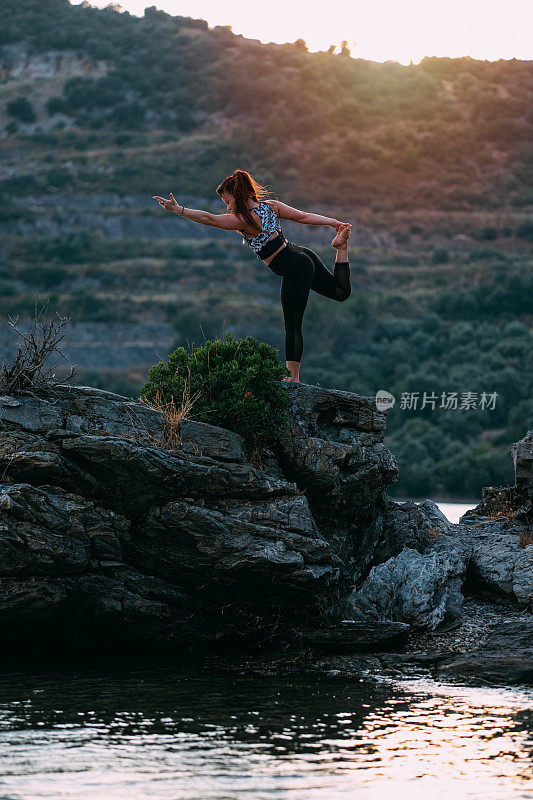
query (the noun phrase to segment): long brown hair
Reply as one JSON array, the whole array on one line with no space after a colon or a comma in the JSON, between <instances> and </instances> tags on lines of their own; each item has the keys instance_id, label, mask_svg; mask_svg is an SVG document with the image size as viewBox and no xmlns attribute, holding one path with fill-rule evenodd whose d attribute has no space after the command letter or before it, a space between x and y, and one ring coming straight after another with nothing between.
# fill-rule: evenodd
<instances>
[{"instance_id":1,"label":"long brown hair","mask_svg":"<svg viewBox=\"0 0 533 800\"><path fill-rule=\"evenodd\" d=\"M250 174L245 170L237 169L233 174L225 178L216 190L219 195L226 192L234 196L236 209L237 214L245 219L253 229L260 230L248 208L248 202L251 197L255 201L261 200L271 194L266 188L254 180Z\"/></svg>"}]
</instances>

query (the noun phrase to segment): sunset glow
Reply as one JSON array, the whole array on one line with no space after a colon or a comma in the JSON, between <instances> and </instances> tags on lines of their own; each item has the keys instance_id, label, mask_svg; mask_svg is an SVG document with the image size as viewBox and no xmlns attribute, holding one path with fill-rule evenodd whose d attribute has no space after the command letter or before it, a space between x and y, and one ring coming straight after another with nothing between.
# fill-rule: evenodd
<instances>
[{"instance_id":1,"label":"sunset glow","mask_svg":"<svg viewBox=\"0 0 533 800\"><path fill-rule=\"evenodd\" d=\"M230 26L234 33L265 42L281 43L304 39L310 51L326 50L333 44L339 49L340 41L346 41L353 57L377 61L395 60L403 64L418 63L424 56L453 57L469 56L473 58L491 60L515 58L525 60L533 59L533 4L532 0L432 0L291 0L271 0L266 4L244 0L156 0L122 0L120 8L142 18L145 7L153 6L170 14L205 19L211 28L217 25ZM91 5L101 8L110 4L109 0L91 0Z\"/></svg>"}]
</instances>

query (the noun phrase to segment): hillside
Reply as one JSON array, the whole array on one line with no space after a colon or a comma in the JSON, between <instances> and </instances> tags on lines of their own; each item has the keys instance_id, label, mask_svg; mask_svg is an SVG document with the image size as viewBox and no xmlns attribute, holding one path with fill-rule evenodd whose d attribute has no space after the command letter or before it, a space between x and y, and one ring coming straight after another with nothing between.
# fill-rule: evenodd
<instances>
[{"instance_id":1,"label":"hillside","mask_svg":"<svg viewBox=\"0 0 533 800\"><path fill-rule=\"evenodd\" d=\"M62 160L36 158L22 192L52 189L117 190L152 193L153 182L178 174L181 192L199 194L199 186L212 186L228 161L239 157L276 184L276 190L307 201L335 203L341 200L355 208L375 202L386 207L493 208L508 204L518 207L531 204L533 101L533 63L519 60L489 62L470 59L426 58L418 65L404 66L395 62L375 63L341 54L307 52L303 39L286 45L266 44L233 34L228 28L147 8L143 19L113 10L71 5L65 0L4 0L1 32L3 89L0 106L1 133L41 133L42 147L61 150ZM63 163L68 152L90 148L90 162ZM19 150L20 142L10 136L4 142L8 162ZM21 189L9 176L5 191ZM33 148L39 145L39 135L26 143Z\"/></svg>"},{"instance_id":2,"label":"hillside","mask_svg":"<svg viewBox=\"0 0 533 800\"><path fill-rule=\"evenodd\" d=\"M263 44L197 20L146 8L144 18L59 0L3 0L0 36L0 347L9 358L16 344L7 319L33 316L35 291L73 321L65 351L78 367L78 382L135 396L151 365L180 345L222 335L224 328L239 337L251 334L277 347L283 360L283 326L278 281L233 234L206 228L161 211L151 196L171 192L189 206L224 212L215 186L237 167L248 169L280 199L293 205L353 222L350 250L354 290L347 304L334 304L312 294L304 321L302 381L370 395L383 388L398 398L388 422L389 445L403 466L395 492L419 496L478 498L481 486L510 484L509 447L533 426L532 189L533 62L427 58L418 65L378 64L331 52L308 53L302 40L287 45ZM497 392L496 409L400 408L401 393ZM334 261L329 228L285 223L287 237L314 247L329 265Z\"/></svg>"}]
</instances>

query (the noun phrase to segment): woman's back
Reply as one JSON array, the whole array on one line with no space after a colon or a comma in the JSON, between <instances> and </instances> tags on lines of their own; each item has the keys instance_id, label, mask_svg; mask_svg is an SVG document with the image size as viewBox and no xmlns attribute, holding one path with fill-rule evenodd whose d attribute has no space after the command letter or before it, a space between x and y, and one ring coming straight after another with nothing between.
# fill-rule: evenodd
<instances>
[{"instance_id":1,"label":"woman's back","mask_svg":"<svg viewBox=\"0 0 533 800\"><path fill-rule=\"evenodd\" d=\"M249 245L255 252L259 251L274 232L281 230L280 219L272 207L264 202L260 201L258 206L251 207L250 210L256 211L261 220L262 226L261 232L254 236L250 237L246 236L243 232L243 244Z\"/></svg>"}]
</instances>

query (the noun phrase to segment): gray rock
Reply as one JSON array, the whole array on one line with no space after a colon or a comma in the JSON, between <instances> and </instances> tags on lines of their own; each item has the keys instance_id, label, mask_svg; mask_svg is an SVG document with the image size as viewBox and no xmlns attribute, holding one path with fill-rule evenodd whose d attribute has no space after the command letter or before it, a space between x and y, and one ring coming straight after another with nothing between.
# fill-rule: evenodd
<instances>
[{"instance_id":1,"label":"gray rock","mask_svg":"<svg viewBox=\"0 0 533 800\"><path fill-rule=\"evenodd\" d=\"M267 501L239 504L218 503L216 508L208 508L180 501L175 501L154 509L137 521L131 532L131 540L124 546L128 562L140 568L148 562L152 572L186 588L190 593L224 600L231 597L252 605L313 606L328 591L334 591L339 578L340 559L334 555L316 527L304 496L292 498L277 498Z\"/></svg>"},{"instance_id":2,"label":"gray rock","mask_svg":"<svg viewBox=\"0 0 533 800\"><path fill-rule=\"evenodd\" d=\"M433 543L438 535L450 533L454 528L435 503L430 500L425 500L418 504L414 501L398 502L393 500L385 491L378 506L381 528L372 545L372 565L380 564L392 557L398 555L406 546L422 552ZM370 548L370 542L366 541L364 549L368 552Z\"/></svg>"},{"instance_id":3,"label":"gray rock","mask_svg":"<svg viewBox=\"0 0 533 800\"><path fill-rule=\"evenodd\" d=\"M4 558L3 624L13 632L16 619L29 630L45 617L50 620L49 635L61 619L61 630L68 630L75 618L90 637L104 631L117 641L131 642L134 636L210 642L284 631L298 619L318 619L338 598L347 578L343 563L316 519L305 492L285 475L274 450L264 452L261 470L247 461L243 438L232 431L192 420L182 420L176 447L164 447L165 415L125 397L91 388L65 386L2 398L0 414L0 463L4 477L0 544ZM345 510L333 491L326 534ZM374 476L378 461L372 449L372 433L360 429ZM337 480L324 464L325 481ZM360 424L366 429L370 421L364 414ZM362 398L357 403L370 408L370 400Z\"/></svg>"},{"instance_id":4,"label":"gray rock","mask_svg":"<svg viewBox=\"0 0 533 800\"><path fill-rule=\"evenodd\" d=\"M130 436L140 443L149 443L152 438L163 440L165 426L165 416L163 412L158 411L124 396L91 387L62 385L55 386L53 391L43 390L35 391L35 396L29 395L4 396L0 398L0 423L2 429L15 430L45 434L50 431L61 431L77 433L104 433L120 436Z\"/></svg>"},{"instance_id":5,"label":"gray rock","mask_svg":"<svg viewBox=\"0 0 533 800\"><path fill-rule=\"evenodd\" d=\"M511 451L515 472L515 484L510 487L483 487L482 492L482 500L475 508L468 511L461 517L460 522L475 522L481 518L488 518L495 520L501 518L510 520L525 527L529 537L533 537L533 431L529 431L523 439L513 444Z\"/></svg>"},{"instance_id":6,"label":"gray rock","mask_svg":"<svg viewBox=\"0 0 533 800\"><path fill-rule=\"evenodd\" d=\"M74 580L70 578L54 577L39 577L25 578L3 577L0 580L0 623L3 627L3 634L9 632L13 641L18 640L25 632L21 625L29 623L33 626L38 626L44 621L50 621L55 628L62 625L68 613L69 599L72 595ZM10 640L4 637L4 645Z\"/></svg>"},{"instance_id":7,"label":"gray rock","mask_svg":"<svg viewBox=\"0 0 533 800\"><path fill-rule=\"evenodd\" d=\"M469 563L469 579L484 588L516 598L520 603L531 603L533 599L533 544L522 546L523 527L503 518L493 520L481 517L476 523L470 524L462 522L459 528L463 537L470 541L472 550Z\"/></svg>"},{"instance_id":8,"label":"gray rock","mask_svg":"<svg viewBox=\"0 0 533 800\"><path fill-rule=\"evenodd\" d=\"M513 573L513 592L519 603L532 605L533 601L533 545L529 545L523 549L523 552L515 562Z\"/></svg>"},{"instance_id":9,"label":"gray rock","mask_svg":"<svg viewBox=\"0 0 533 800\"><path fill-rule=\"evenodd\" d=\"M495 624L485 644L470 654L463 654L440 668L439 677L446 680L455 679L481 682L518 684L516 683L533 683L533 619L526 619L522 622L512 621Z\"/></svg>"},{"instance_id":10,"label":"gray rock","mask_svg":"<svg viewBox=\"0 0 533 800\"><path fill-rule=\"evenodd\" d=\"M132 438L101 435L77 435L61 431L49 432L43 440L29 434L0 431L0 466L4 466L4 475L17 482L50 483L86 497L129 517L144 513L148 505L184 496L205 499L218 499L222 496L242 498L264 498L297 494L297 487L283 478L270 476L246 463L231 461L239 454L231 443L225 460L205 456L194 456L178 449L169 450L141 445Z\"/></svg>"},{"instance_id":11,"label":"gray rock","mask_svg":"<svg viewBox=\"0 0 533 800\"><path fill-rule=\"evenodd\" d=\"M459 526L472 544L472 552L469 567L469 581L475 585L513 598L522 604L530 604L533 600L533 431L528 431L525 437L513 445L511 452L515 470L515 485L510 487L484 487L482 491L482 501L474 508L466 512L459 520Z\"/></svg>"},{"instance_id":12,"label":"gray rock","mask_svg":"<svg viewBox=\"0 0 533 800\"><path fill-rule=\"evenodd\" d=\"M84 435L73 437L58 436L62 455L82 469L93 488L85 490L104 499L106 505L129 517L143 513L148 505L167 502L172 499L187 496L215 503L222 497L233 499L244 498L260 500L273 497L290 496L298 492L295 484L269 476L247 463L224 462L205 456L193 456L178 450L167 451L160 448L139 446L135 441L114 436L95 436Z\"/></svg>"},{"instance_id":13,"label":"gray rock","mask_svg":"<svg viewBox=\"0 0 533 800\"><path fill-rule=\"evenodd\" d=\"M277 434L273 450L284 475L295 483L306 495L312 513L322 533L336 554L342 559L349 574L366 574L374 545L380 534L382 523L378 508L383 489L397 479L398 469L394 457L382 440L387 413L378 411L374 399L351 393L303 384L285 383L289 398L289 420Z\"/></svg>"},{"instance_id":14,"label":"gray rock","mask_svg":"<svg viewBox=\"0 0 533 800\"><path fill-rule=\"evenodd\" d=\"M102 573L89 572L67 577L0 578L0 623L3 635L12 642L12 647L26 648L32 642L54 645L58 642L71 646L86 646L96 640L111 647L126 644L147 645L161 644L167 646L174 641L182 649L216 640L223 630L219 620L204 607L163 580L136 571L123 565L109 567Z\"/></svg>"},{"instance_id":15,"label":"gray rock","mask_svg":"<svg viewBox=\"0 0 533 800\"><path fill-rule=\"evenodd\" d=\"M323 629L315 630L303 630L298 632L298 638L301 643L319 651L340 653L347 652L373 652L403 646L406 642L410 628L408 624L397 622L358 622L351 620L345 620L340 623Z\"/></svg>"},{"instance_id":16,"label":"gray rock","mask_svg":"<svg viewBox=\"0 0 533 800\"><path fill-rule=\"evenodd\" d=\"M0 468L4 483L0 488L0 629L14 639L62 635L89 641L101 635L116 643L167 642L181 648L209 643L287 636L302 625L319 646L381 648L386 641L400 643L407 628L433 630L457 617L462 604L461 586L466 574L478 576L479 583L526 603L531 599L531 545L524 546L523 527L505 520L473 515L452 526L432 501L397 503L383 491L397 476L396 460L382 441L386 415L377 411L373 399L308 385L284 383L290 399L289 419L259 464L249 462L243 438L232 431L192 420L182 420L175 446L165 444L166 415L128 398L89 387L60 386L55 389L0 397Z\"/></svg>"},{"instance_id":17,"label":"gray rock","mask_svg":"<svg viewBox=\"0 0 533 800\"><path fill-rule=\"evenodd\" d=\"M51 483L62 484L62 476L66 468L60 453L60 448L47 440L43 436L22 430L6 428L4 423L0 422L0 466L6 482L26 482L34 484Z\"/></svg>"},{"instance_id":18,"label":"gray rock","mask_svg":"<svg viewBox=\"0 0 533 800\"><path fill-rule=\"evenodd\" d=\"M246 457L244 439L241 435L233 431L216 426L193 420L183 419L180 425L179 433L181 438L180 449L183 453L208 457L227 461L246 462Z\"/></svg>"},{"instance_id":19,"label":"gray rock","mask_svg":"<svg viewBox=\"0 0 533 800\"><path fill-rule=\"evenodd\" d=\"M275 451L284 473L306 491L311 506L315 500L326 508L333 508L337 517L343 512L348 516L369 512L385 488L397 479L398 468L393 455L383 442L383 433L386 422L386 412L378 411L374 399L338 390L332 390L300 383L285 383L289 396L289 420L277 434Z\"/></svg>"},{"instance_id":20,"label":"gray rock","mask_svg":"<svg viewBox=\"0 0 533 800\"><path fill-rule=\"evenodd\" d=\"M87 569L91 559L123 559L120 537L128 531L129 521L78 496L56 489L49 491L26 484L15 484L10 486L0 485L0 576L64 575L78 573Z\"/></svg>"},{"instance_id":21,"label":"gray rock","mask_svg":"<svg viewBox=\"0 0 533 800\"><path fill-rule=\"evenodd\" d=\"M354 590L346 602L346 615L359 619L385 620L406 622L417 628L434 629L443 622L457 617L460 613L463 597L460 590L466 565L458 549L427 550L423 555L413 548L405 548L399 555L371 569L367 578L359 590Z\"/></svg>"},{"instance_id":22,"label":"gray rock","mask_svg":"<svg viewBox=\"0 0 533 800\"><path fill-rule=\"evenodd\" d=\"M533 430L529 430L523 439L518 442L513 444L512 451L512 455L515 472L515 484L525 498L533 499Z\"/></svg>"},{"instance_id":23,"label":"gray rock","mask_svg":"<svg viewBox=\"0 0 533 800\"><path fill-rule=\"evenodd\" d=\"M76 610L76 616L83 622L89 636L102 637L108 640L148 642L153 644L175 640L185 648L195 641L210 640L215 634L215 630L201 607L179 589L156 577L144 574L124 566L107 570L107 574L86 574L77 578L74 588L73 606Z\"/></svg>"}]
</instances>

